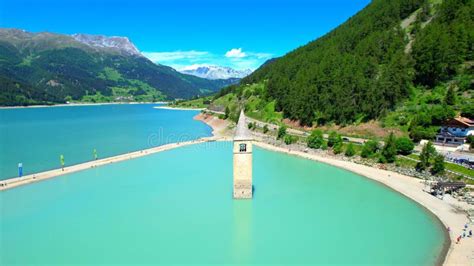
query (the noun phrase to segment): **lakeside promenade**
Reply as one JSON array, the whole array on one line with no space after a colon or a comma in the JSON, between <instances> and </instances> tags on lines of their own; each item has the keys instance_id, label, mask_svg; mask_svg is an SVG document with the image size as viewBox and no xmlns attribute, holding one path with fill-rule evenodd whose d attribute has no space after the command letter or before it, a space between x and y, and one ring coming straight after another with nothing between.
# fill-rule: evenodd
<instances>
[{"instance_id":1,"label":"lakeside promenade","mask_svg":"<svg viewBox=\"0 0 474 266\"><path fill-rule=\"evenodd\" d=\"M151 148L119 155L69 166L62 169L56 169L28 175L20 177L12 178L0 181L0 191L1 191L28 184L76 172L93 168L109 164L137 158L156 153L180 147L217 140L213 136L196 140L176 143L171 143Z\"/></svg>"}]
</instances>

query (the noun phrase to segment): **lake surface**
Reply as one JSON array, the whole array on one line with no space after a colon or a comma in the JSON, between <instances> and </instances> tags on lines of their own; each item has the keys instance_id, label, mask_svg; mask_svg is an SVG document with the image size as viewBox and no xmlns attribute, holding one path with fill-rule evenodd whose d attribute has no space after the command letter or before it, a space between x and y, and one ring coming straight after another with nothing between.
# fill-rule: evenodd
<instances>
[{"instance_id":1,"label":"lake surface","mask_svg":"<svg viewBox=\"0 0 474 266\"><path fill-rule=\"evenodd\" d=\"M204 123L192 119L199 111L183 111L159 109L152 108L158 104L119 104L111 105L69 106L34 108L0 109L0 180L18 176L18 163L23 163L24 174L28 174L52 169L60 167L60 154L64 155L66 166L88 161L94 159L93 150L96 149L99 158L103 158L173 142L195 139L211 135L212 129Z\"/></svg>"},{"instance_id":2,"label":"lake surface","mask_svg":"<svg viewBox=\"0 0 474 266\"><path fill-rule=\"evenodd\" d=\"M254 200L232 200L232 151L230 142L216 142L188 146L127 161L87 170L0 192L1 219L0 224L0 264L24 263L51 264L86 263L137 264L141 263L162 264L180 263L219 264L223 263L324 264L372 264L433 265L439 257L445 240L442 226L435 218L416 203L377 183L347 171L324 164L256 148L254 152Z\"/></svg>"}]
</instances>

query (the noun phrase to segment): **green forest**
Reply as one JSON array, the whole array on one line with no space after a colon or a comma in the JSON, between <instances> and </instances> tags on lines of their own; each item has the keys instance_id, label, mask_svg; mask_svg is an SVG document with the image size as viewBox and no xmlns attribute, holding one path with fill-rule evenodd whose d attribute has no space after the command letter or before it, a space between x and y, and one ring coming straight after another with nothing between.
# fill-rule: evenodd
<instances>
[{"instance_id":1,"label":"green forest","mask_svg":"<svg viewBox=\"0 0 474 266\"><path fill-rule=\"evenodd\" d=\"M217 105L227 100L231 110L241 107L259 114L264 118L276 118L280 113L285 118L298 121L303 125L322 125L330 123L344 125L378 119L386 126L402 127L415 139L434 136L438 126L443 120L461 113L472 118L474 110L473 91L474 69L474 0L447 0L443 1L423 0L374 0L371 4L334 30L320 38L264 65L242 81L239 86L230 86L218 93L211 105Z\"/></svg>"}]
</instances>

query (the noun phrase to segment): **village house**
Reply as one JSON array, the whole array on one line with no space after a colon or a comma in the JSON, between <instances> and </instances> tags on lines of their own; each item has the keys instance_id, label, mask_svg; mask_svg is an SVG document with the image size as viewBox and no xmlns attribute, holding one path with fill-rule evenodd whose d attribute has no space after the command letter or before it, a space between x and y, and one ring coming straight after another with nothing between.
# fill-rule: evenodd
<instances>
[{"instance_id":1,"label":"village house","mask_svg":"<svg viewBox=\"0 0 474 266\"><path fill-rule=\"evenodd\" d=\"M474 135L474 120L468 118L462 117L458 117L449 120L445 122L436 137L436 142L444 144L460 145L465 143L468 135Z\"/></svg>"}]
</instances>

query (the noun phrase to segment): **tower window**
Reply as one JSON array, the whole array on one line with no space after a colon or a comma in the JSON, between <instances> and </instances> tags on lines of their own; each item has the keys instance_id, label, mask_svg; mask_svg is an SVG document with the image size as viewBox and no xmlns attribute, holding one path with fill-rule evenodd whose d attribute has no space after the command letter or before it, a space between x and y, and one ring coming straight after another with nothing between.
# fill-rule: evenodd
<instances>
[{"instance_id":1,"label":"tower window","mask_svg":"<svg viewBox=\"0 0 474 266\"><path fill-rule=\"evenodd\" d=\"M239 147L239 151L242 152L246 152L246 144L240 144Z\"/></svg>"}]
</instances>

